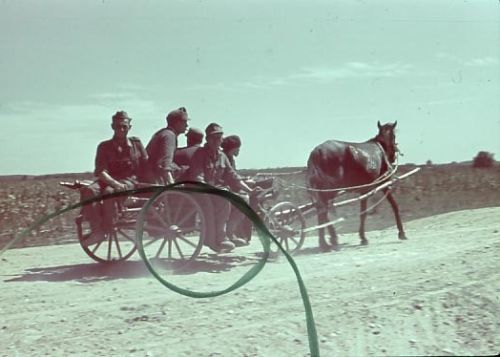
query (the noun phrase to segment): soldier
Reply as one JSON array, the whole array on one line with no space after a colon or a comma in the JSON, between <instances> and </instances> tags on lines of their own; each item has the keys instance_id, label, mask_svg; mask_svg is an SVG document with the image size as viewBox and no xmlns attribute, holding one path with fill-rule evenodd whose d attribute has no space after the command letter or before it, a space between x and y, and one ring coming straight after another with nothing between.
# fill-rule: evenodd
<instances>
[{"instance_id":1,"label":"soldier","mask_svg":"<svg viewBox=\"0 0 500 357\"><path fill-rule=\"evenodd\" d=\"M82 199L88 199L92 197L135 188L139 180L140 174L144 171L147 164L148 156L139 138L135 137L128 137L128 133L131 128L131 119L125 111L118 111L113 115L111 126L114 132L113 137L109 140L101 142L98 146L95 161L94 176L98 177L95 182L81 190ZM82 207L82 213L90 223L91 233L83 242L87 246L98 243L105 239L105 234L110 232L112 228L116 210L115 206L120 199L107 199L100 202L96 202Z\"/></svg>"},{"instance_id":2,"label":"soldier","mask_svg":"<svg viewBox=\"0 0 500 357\"><path fill-rule=\"evenodd\" d=\"M198 128L190 127L186 135L187 141L187 147L201 147L202 141L203 143L204 136L203 132L199 129Z\"/></svg>"},{"instance_id":3,"label":"soldier","mask_svg":"<svg viewBox=\"0 0 500 357\"><path fill-rule=\"evenodd\" d=\"M199 129L190 127L186 135L187 141L187 147L178 148L174 156L174 162L179 166L185 170L189 167L192 157L195 151L200 148L203 140L204 136L203 132Z\"/></svg>"},{"instance_id":4,"label":"soldier","mask_svg":"<svg viewBox=\"0 0 500 357\"><path fill-rule=\"evenodd\" d=\"M244 240L246 245L248 245L251 238L252 226L250 221L240 210L233 206L232 205L228 221L226 227L226 234L230 240L234 241L236 237ZM227 157L233 169L236 170L235 157L239 155L241 144L241 140L239 136L235 135L231 135L224 138L221 145L222 150ZM230 187L233 192L237 194L248 203L250 203L250 196L245 192L240 190L236 187ZM245 180L245 183L250 187L256 183L252 180Z\"/></svg>"},{"instance_id":5,"label":"soldier","mask_svg":"<svg viewBox=\"0 0 500 357\"><path fill-rule=\"evenodd\" d=\"M221 148L228 158L234 170L235 169L236 171L235 156L236 158L239 154L241 146L241 140L239 136L235 135L231 135L224 138L221 145Z\"/></svg>"},{"instance_id":6,"label":"soldier","mask_svg":"<svg viewBox=\"0 0 500 357\"><path fill-rule=\"evenodd\" d=\"M151 178L150 181L163 184L171 184L175 182L175 175L179 173L180 167L174 161L174 155L177 148L177 137L186 131L188 125L187 122L189 120L186 108L182 107L172 111L166 116L167 127L159 130L153 135L146 148L149 158L149 166Z\"/></svg>"},{"instance_id":7,"label":"soldier","mask_svg":"<svg viewBox=\"0 0 500 357\"><path fill-rule=\"evenodd\" d=\"M232 167L226 155L219 149L223 139L223 132L221 126L215 123L210 123L205 130L206 138L206 144L195 152L191 161L190 167L187 173L187 179L189 180L207 183L218 188L225 189L232 187L250 194L253 191L241 178ZM213 250L218 252L229 251L233 250L235 246L247 245L246 241L236 237L230 240L226 237L225 227L229 216L231 205L226 199L213 195L200 195L199 200L207 219L204 221L207 222L205 235L203 239L205 244Z\"/></svg>"}]
</instances>

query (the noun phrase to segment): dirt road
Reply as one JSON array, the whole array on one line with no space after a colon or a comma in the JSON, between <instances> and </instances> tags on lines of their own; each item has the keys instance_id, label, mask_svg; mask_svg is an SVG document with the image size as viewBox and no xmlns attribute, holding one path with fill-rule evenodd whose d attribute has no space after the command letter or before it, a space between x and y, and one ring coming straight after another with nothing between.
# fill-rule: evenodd
<instances>
[{"instance_id":1,"label":"dirt road","mask_svg":"<svg viewBox=\"0 0 500 357\"><path fill-rule=\"evenodd\" d=\"M178 295L159 284L146 270L137 255L130 261L113 266L102 266L93 262L75 244L10 250L0 258L0 355L5 356L129 355L138 356L301 356L309 354L304 311L295 277L285 259L269 262L261 273L247 285L229 294L214 298L194 299ZM395 229L369 232L370 246L360 247L356 235L341 235L342 251L329 253L318 253L316 239L307 238L305 249L295 258L306 284L311 299L322 356L409 355L474 355L493 354L500 351L500 280L497 275L500 270L500 207L450 213L405 223L409 241L398 243ZM251 246L227 255L209 256L197 266L203 271L190 271L168 277L174 282L203 292L223 288L238 279L258 258L259 243L255 239Z\"/></svg>"}]
</instances>

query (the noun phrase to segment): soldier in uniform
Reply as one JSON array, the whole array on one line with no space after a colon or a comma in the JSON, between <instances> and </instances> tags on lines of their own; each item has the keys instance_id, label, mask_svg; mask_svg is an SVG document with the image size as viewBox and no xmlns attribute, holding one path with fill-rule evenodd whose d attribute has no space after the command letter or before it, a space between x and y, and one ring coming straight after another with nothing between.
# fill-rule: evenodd
<instances>
[{"instance_id":1,"label":"soldier in uniform","mask_svg":"<svg viewBox=\"0 0 500 357\"><path fill-rule=\"evenodd\" d=\"M186 134L187 142L187 146L177 149L174 156L174 161L177 165L182 166L189 166L190 162L195 151L202 146L204 135L201 130L196 128L190 127Z\"/></svg>"},{"instance_id":2,"label":"soldier in uniform","mask_svg":"<svg viewBox=\"0 0 500 357\"><path fill-rule=\"evenodd\" d=\"M177 148L177 137L186 131L188 125L187 122L189 120L186 108L182 107L172 111L166 116L167 127L161 129L153 135L146 148L149 158L149 168L151 177L150 181L162 184L171 184L175 182L175 176L179 174L181 169L174 161L174 155Z\"/></svg>"},{"instance_id":3,"label":"soldier in uniform","mask_svg":"<svg viewBox=\"0 0 500 357\"><path fill-rule=\"evenodd\" d=\"M81 189L82 199L88 199L92 197L135 188L140 178L141 173L145 170L148 158L147 153L138 137L128 137L128 133L131 128L131 119L125 111L118 111L113 115L111 126L114 132L113 137L109 140L101 142L98 146L95 161L94 175L98 178L93 184ZM97 244L105 238L105 234L112 229L116 210L116 205L120 198L108 199L84 206L81 213L90 221L91 233L83 243L87 245Z\"/></svg>"},{"instance_id":4,"label":"soldier in uniform","mask_svg":"<svg viewBox=\"0 0 500 357\"><path fill-rule=\"evenodd\" d=\"M229 239L234 241L236 237L244 240L248 245L251 238L252 226L250 221L240 210L233 206L232 205L226 228L226 233ZM227 157L233 169L236 170L235 156L238 156L241 146L241 140L239 136L235 135L231 135L224 138L221 145L222 150ZM232 191L238 195L248 203L250 203L250 196L245 192L237 189L239 187L230 187ZM256 183L252 180L245 180L245 182L250 188Z\"/></svg>"},{"instance_id":5,"label":"soldier in uniform","mask_svg":"<svg viewBox=\"0 0 500 357\"><path fill-rule=\"evenodd\" d=\"M190 127L187 133L186 132L187 143L187 147L201 147L202 141L203 143L204 136L203 132L199 129L198 128Z\"/></svg>"},{"instance_id":6,"label":"soldier in uniform","mask_svg":"<svg viewBox=\"0 0 500 357\"><path fill-rule=\"evenodd\" d=\"M225 136L221 144L221 148L228 158L234 170L235 168L236 171L236 166L235 159L239 154L241 146L241 140L239 136L235 135L230 135L226 137Z\"/></svg>"},{"instance_id":7,"label":"soldier in uniform","mask_svg":"<svg viewBox=\"0 0 500 357\"><path fill-rule=\"evenodd\" d=\"M205 130L206 138L206 144L195 152L191 161L189 169L187 173L187 179L189 180L207 183L218 188L227 189L233 187L240 191L248 193L254 192L241 178L232 167L227 157L220 148L223 138L223 134L222 127L215 123L210 123ZM203 239L205 244L213 250L218 252L225 251L231 251L236 246L247 245L246 241L236 237L231 240L227 239L225 231L231 208L230 202L219 196L205 194L199 196L199 202L203 209L206 219L205 235Z\"/></svg>"},{"instance_id":8,"label":"soldier in uniform","mask_svg":"<svg viewBox=\"0 0 500 357\"><path fill-rule=\"evenodd\" d=\"M191 160L194 154L201 146L204 136L203 132L199 129L190 127L186 135L187 141L187 146L177 149L174 155L174 161L181 169L181 173L185 174L189 168ZM178 175L180 180L186 176L181 174L182 175Z\"/></svg>"}]
</instances>

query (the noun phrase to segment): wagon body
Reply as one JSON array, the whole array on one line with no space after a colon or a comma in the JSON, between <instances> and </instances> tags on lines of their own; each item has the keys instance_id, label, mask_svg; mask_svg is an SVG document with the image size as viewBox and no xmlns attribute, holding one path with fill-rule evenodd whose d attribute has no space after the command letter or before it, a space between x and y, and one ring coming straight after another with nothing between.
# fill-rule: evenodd
<instances>
[{"instance_id":1,"label":"wagon body","mask_svg":"<svg viewBox=\"0 0 500 357\"><path fill-rule=\"evenodd\" d=\"M139 215L143 215L142 238L144 250L149 257L159 259L166 259L177 265L187 263L196 258L203 247L203 238L206 233L206 215L193 194L177 191L165 191L156 197L148 207L144 205L149 201L149 197L143 196L129 196L119 201L115 206L116 211L111 230L105 233L104 240L93 244L87 244L86 240L91 233L90 223L83 214L79 214L75 220L78 239L82 248L88 256L98 262L103 263L122 261L129 258L136 252L138 245L137 237ZM91 182L79 182L75 183L60 183L64 186L77 189L89 184Z\"/></svg>"}]
</instances>

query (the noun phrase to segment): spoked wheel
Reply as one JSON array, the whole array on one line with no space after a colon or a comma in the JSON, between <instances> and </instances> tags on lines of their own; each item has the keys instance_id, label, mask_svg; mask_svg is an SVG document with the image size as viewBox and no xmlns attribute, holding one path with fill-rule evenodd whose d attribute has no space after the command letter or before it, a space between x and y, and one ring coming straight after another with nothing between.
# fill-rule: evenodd
<instances>
[{"instance_id":1,"label":"spoked wheel","mask_svg":"<svg viewBox=\"0 0 500 357\"><path fill-rule=\"evenodd\" d=\"M125 226L121 227L118 225L110 232L105 234L103 240L90 245L85 244L85 239L90 232L83 232L82 226L82 222L77 220L79 235L79 241L81 246L88 256L100 263L105 263L123 261L133 255L136 250L135 237L135 226Z\"/></svg>"},{"instance_id":2,"label":"spoked wheel","mask_svg":"<svg viewBox=\"0 0 500 357\"><path fill-rule=\"evenodd\" d=\"M265 222L269 230L288 253L293 254L297 252L302 247L305 238L305 234L303 231L305 228L305 221L302 213L297 206L290 202L281 202L272 207L269 211L266 216ZM279 250L275 243L271 243L271 251L277 254Z\"/></svg>"},{"instance_id":3,"label":"spoked wheel","mask_svg":"<svg viewBox=\"0 0 500 357\"><path fill-rule=\"evenodd\" d=\"M164 266L168 268L179 268L184 267L195 259L201 251L203 244L202 236L205 225L205 218L201 207L192 194L174 191L166 191L157 197L153 203L145 213L145 218L143 245L147 257L157 265Z\"/></svg>"}]
</instances>

